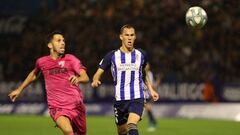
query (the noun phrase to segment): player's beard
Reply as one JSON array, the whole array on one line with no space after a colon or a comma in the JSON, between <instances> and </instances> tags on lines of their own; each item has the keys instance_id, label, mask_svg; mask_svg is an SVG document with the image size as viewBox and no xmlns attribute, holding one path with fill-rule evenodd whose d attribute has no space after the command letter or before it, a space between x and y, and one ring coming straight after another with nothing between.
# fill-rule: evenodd
<instances>
[{"instance_id":1,"label":"player's beard","mask_svg":"<svg viewBox=\"0 0 240 135\"><path fill-rule=\"evenodd\" d=\"M65 51L65 49L63 50L59 49L57 52L58 56L64 55Z\"/></svg>"},{"instance_id":2,"label":"player's beard","mask_svg":"<svg viewBox=\"0 0 240 135\"><path fill-rule=\"evenodd\" d=\"M61 56L64 55L65 51L65 48L55 48L54 46L53 51L53 53L57 54L57 56Z\"/></svg>"}]
</instances>

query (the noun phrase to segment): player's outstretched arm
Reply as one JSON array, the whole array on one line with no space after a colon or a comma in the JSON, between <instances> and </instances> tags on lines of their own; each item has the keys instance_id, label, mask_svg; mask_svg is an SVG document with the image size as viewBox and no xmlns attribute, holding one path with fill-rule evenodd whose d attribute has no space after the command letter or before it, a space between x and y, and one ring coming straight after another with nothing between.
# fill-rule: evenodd
<instances>
[{"instance_id":1,"label":"player's outstretched arm","mask_svg":"<svg viewBox=\"0 0 240 135\"><path fill-rule=\"evenodd\" d=\"M104 73L104 70L100 68L98 68L97 72L94 74L92 83L91 84L92 87L94 88L98 87L101 83L100 79L102 74Z\"/></svg>"},{"instance_id":2,"label":"player's outstretched arm","mask_svg":"<svg viewBox=\"0 0 240 135\"><path fill-rule=\"evenodd\" d=\"M11 92L10 93L9 95L8 95L12 102L14 102L16 99L24 89L25 88L30 84L32 84L30 83L36 80L38 75L36 74L34 70L32 70L28 75L27 77L19 87Z\"/></svg>"},{"instance_id":3,"label":"player's outstretched arm","mask_svg":"<svg viewBox=\"0 0 240 135\"><path fill-rule=\"evenodd\" d=\"M89 78L85 70L82 70L79 75L80 76L76 76L74 75L69 78L69 80L71 83L72 84L87 83L89 80Z\"/></svg>"}]
</instances>

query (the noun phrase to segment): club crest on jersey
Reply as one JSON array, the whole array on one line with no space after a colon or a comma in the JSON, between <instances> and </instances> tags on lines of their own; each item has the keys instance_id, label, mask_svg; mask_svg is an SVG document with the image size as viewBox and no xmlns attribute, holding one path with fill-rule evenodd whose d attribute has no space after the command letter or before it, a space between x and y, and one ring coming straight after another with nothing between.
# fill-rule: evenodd
<instances>
[{"instance_id":1,"label":"club crest on jersey","mask_svg":"<svg viewBox=\"0 0 240 135\"><path fill-rule=\"evenodd\" d=\"M59 62L58 63L61 68L63 68L65 64L65 61L61 61Z\"/></svg>"}]
</instances>

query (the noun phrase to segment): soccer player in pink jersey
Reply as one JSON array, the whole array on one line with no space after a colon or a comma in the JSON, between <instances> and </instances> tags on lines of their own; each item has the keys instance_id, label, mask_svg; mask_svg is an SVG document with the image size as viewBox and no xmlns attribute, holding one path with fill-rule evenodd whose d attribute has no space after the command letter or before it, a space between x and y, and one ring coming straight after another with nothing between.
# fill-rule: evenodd
<instances>
[{"instance_id":1,"label":"soccer player in pink jersey","mask_svg":"<svg viewBox=\"0 0 240 135\"><path fill-rule=\"evenodd\" d=\"M64 135L86 135L86 113L82 95L81 91L79 87L79 83L84 83L89 81L89 78L86 72L86 68L82 65L79 59L74 56L70 54L65 54L65 43L63 34L60 32L52 32L48 37L48 47L50 51L50 55L41 57L42 58L37 59L35 68L32 70L22 84L16 89L12 91L9 96L13 103L16 99L24 89L26 87L38 78L40 72L44 75L47 98L50 116L52 117L56 124L62 131Z\"/></svg>"}]
</instances>

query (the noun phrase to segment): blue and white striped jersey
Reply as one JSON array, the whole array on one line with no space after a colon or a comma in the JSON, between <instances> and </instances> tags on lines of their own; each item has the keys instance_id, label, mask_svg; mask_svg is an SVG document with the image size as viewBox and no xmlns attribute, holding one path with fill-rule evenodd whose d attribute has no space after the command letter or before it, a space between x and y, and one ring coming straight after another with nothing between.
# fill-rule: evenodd
<instances>
[{"instance_id":1,"label":"blue and white striped jersey","mask_svg":"<svg viewBox=\"0 0 240 135\"><path fill-rule=\"evenodd\" d=\"M101 69L105 70L111 67L111 69L114 81L115 87L115 97L116 101L125 100L129 100L141 98L144 98L143 87L143 69L145 68L147 61L146 53L143 50L139 49L135 49L130 53L125 53L119 49L110 52L103 58L99 65Z\"/></svg>"}]
</instances>

